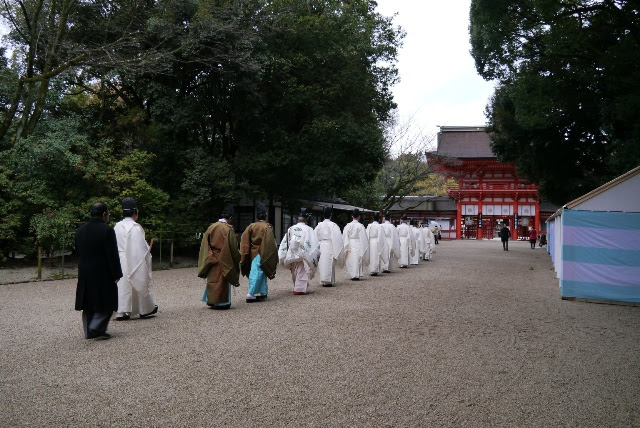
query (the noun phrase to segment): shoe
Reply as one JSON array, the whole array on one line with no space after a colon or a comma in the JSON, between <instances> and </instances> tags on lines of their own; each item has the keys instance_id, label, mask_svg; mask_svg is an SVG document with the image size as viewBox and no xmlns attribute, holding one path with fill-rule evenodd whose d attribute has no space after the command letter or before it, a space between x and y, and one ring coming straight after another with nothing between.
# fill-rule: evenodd
<instances>
[{"instance_id":1,"label":"shoe","mask_svg":"<svg viewBox=\"0 0 640 428\"><path fill-rule=\"evenodd\" d=\"M391 273L390 270L383 270L383 273Z\"/></svg>"},{"instance_id":2,"label":"shoe","mask_svg":"<svg viewBox=\"0 0 640 428\"><path fill-rule=\"evenodd\" d=\"M147 314L142 314L141 313L140 318L143 318L148 317L157 313L158 311L158 305L155 305L154 310Z\"/></svg>"},{"instance_id":3,"label":"shoe","mask_svg":"<svg viewBox=\"0 0 640 428\"><path fill-rule=\"evenodd\" d=\"M254 299L248 298L246 298L246 302L248 303L252 303L259 302L259 299L258 301L257 297L252 298Z\"/></svg>"},{"instance_id":4,"label":"shoe","mask_svg":"<svg viewBox=\"0 0 640 428\"><path fill-rule=\"evenodd\" d=\"M293 290L293 294L296 295L304 295L308 294L306 292L294 291Z\"/></svg>"},{"instance_id":5,"label":"shoe","mask_svg":"<svg viewBox=\"0 0 640 428\"><path fill-rule=\"evenodd\" d=\"M230 309L230 305L231 307L230 303L229 305L225 305L219 306L210 305L210 309L215 310L226 310Z\"/></svg>"},{"instance_id":6,"label":"shoe","mask_svg":"<svg viewBox=\"0 0 640 428\"><path fill-rule=\"evenodd\" d=\"M353 281L357 281L360 279L357 277L353 278L350 279Z\"/></svg>"},{"instance_id":7,"label":"shoe","mask_svg":"<svg viewBox=\"0 0 640 428\"><path fill-rule=\"evenodd\" d=\"M258 301L265 301L263 300L267 299L267 295L257 295L259 296L255 296Z\"/></svg>"},{"instance_id":8,"label":"shoe","mask_svg":"<svg viewBox=\"0 0 640 428\"><path fill-rule=\"evenodd\" d=\"M130 319L130 315L125 315L121 316L118 316L114 319L117 321L123 321L128 320ZM157 307L156 305L156 309L157 311Z\"/></svg>"},{"instance_id":9,"label":"shoe","mask_svg":"<svg viewBox=\"0 0 640 428\"><path fill-rule=\"evenodd\" d=\"M99 333L96 335L88 337L88 339L95 341L103 340L107 340L111 338L111 335L105 332L101 333Z\"/></svg>"},{"instance_id":10,"label":"shoe","mask_svg":"<svg viewBox=\"0 0 640 428\"><path fill-rule=\"evenodd\" d=\"M322 286L325 287L333 287L333 284L329 283L322 283Z\"/></svg>"},{"instance_id":11,"label":"shoe","mask_svg":"<svg viewBox=\"0 0 640 428\"><path fill-rule=\"evenodd\" d=\"M379 274L377 272L373 272L372 271L371 276L376 276Z\"/></svg>"}]
</instances>

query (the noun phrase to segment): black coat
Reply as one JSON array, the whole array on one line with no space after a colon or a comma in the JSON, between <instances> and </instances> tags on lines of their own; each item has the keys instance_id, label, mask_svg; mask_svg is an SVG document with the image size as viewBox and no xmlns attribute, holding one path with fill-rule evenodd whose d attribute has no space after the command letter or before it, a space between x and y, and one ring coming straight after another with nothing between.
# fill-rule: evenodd
<instances>
[{"instance_id":1,"label":"black coat","mask_svg":"<svg viewBox=\"0 0 640 428\"><path fill-rule=\"evenodd\" d=\"M75 306L75 310L87 310L97 312L111 312L117 310L118 298L118 293L116 281L122 277L122 273L118 251L115 230L98 219L92 218L88 223L80 227L76 233L76 248L78 256L78 277Z\"/></svg>"}]
</instances>

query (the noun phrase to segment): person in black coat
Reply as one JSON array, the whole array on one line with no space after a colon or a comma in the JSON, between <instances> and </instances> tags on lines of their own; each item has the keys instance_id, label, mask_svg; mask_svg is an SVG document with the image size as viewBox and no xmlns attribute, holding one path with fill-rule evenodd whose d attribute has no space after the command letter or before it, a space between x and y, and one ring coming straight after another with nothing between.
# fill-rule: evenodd
<instances>
[{"instance_id":1,"label":"person in black coat","mask_svg":"<svg viewBox=\"0 0 640 428\"><path fill-rule=\"evenodd\" d=\"M117 282L122 277L122 273L114 229L107 225L109 214L107 206L103 203L94 203L90 210L91 218L89 222L78 229L76 233L76 249L78 256L78 278L76 294L75 309L83 311L82 316L84 331L86 339L107 339L111 336L106 331L108 324L113 312L117 310L117 303L118 295Z\"/></svg>"},{"instance_id":2,"label":"person in black coat","mask_svg":"<svg viewBox=\"0 0 640 428\"><path fill-rule=\"evenodd\" d=\"M501 241L503 246L503 251L508 251L508 247L510 236L511 238L511 233L508 227L508 223L505 223L500 232Z\"/></svg>"}]
</instances>

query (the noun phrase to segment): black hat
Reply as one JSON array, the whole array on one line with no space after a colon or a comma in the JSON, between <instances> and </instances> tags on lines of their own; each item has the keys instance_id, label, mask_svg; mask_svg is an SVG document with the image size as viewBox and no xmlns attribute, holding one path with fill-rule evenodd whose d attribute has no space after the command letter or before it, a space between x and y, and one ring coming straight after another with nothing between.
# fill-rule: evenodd
<instances>
[{"instance_id":1,"label":"black hat","mask_svg":"<svg viewBox=\"0 0 640 428\"><path fill-rule=\"evenodd\" d=\"M308 218L309 214L307 213L307 209L303 207L303 208L300 209L299 217L302 218Z\"/></svg>"},{"instance_id":2,"label":"black hat","mask_svg":"<svg viewBox=\"0 0 640 428\"><path fill-rule=\"evenodd\" d=\"M259 201L256 205L256 211L258 216L267 214L267 209L264 203L260 202Z\"/></svg>"},{"instance_id":3,"label":"black hat","mask_svg":"<svg viewBox=\"0 0 640 428\"><path fill-rule=\"evenodd\" d=\"M227 202L224 206L222 213L222 217L225 218L233 217L234 213L234 209L232 204L228 203Z\"/></svg>"},{"instance_id":4,"label":"black hat","mask_svg":"<svg viewBox=\"0 0 640 428\"><path fill-rule=\"evenodd\" d=\"M407 215L403 215L402 218L403 221L409 220L408 219Z\"/></svg>"},{"instance_id":5,"label":"black hat","mask_svg":"<svg viewBox=\"0 0 640 428\"><path fill-rule=\"evenodd\" d=\"M323 214L324 218L328 218L331 216L333 208L332 206L325 206L323 210Z\"/></svg>"},{"instance_id":6,"label":"black hat","mask_svg":"<svg viewBox=\"0 0 640 428\"><path fill-rule=\"evenodd\" d=\"M383 214L385 218L389 219L390 217L390 213L387 209Z\"/></svg>"},{"instance_id":7,"label":"black hat","mask_svg":"<svg viewBox=\"0 0 640 428\"><path fill-rule=\"evenodd\" d=\"M360 210L358 208L354 208L352 212L352 216L355 217L360 217Z\"/></svg>"},{"instance_id":8,"label":"black hat","mask_svg":"<svg viewBox=\"0 0 640 428\"><path fill-rule=\"evenodd\" d=\"M130 197L125 197L121 202L122 207L123 211L125 214L130 213L134 213L138 211L137 204L135 199Z\"/></svg>"},{"instance_id":9,"label":"black hat","mask_svg":"<svg viewBox=\"0 0 640 428\"><path fill-rule=\"evenodd\" d=\"M378 221L380 218L380 212L378 211L374 211L373 215L374 221Z\"/></svg>"}]
</instances>

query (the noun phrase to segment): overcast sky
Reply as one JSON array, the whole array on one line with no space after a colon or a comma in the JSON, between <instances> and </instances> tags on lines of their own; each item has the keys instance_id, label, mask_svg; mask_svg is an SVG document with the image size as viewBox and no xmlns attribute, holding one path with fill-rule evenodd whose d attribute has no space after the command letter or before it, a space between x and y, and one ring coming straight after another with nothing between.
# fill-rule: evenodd
<instances>
[{"instance_id":1,"label":"overcast sky","mask_svg":"<svg viewBox=\"0 0 640 428\"><path fill-rule=\"evenodd\" d=\"M487 122L484 113L485 107L493 92L494 84L483 80L476 72L473 59L470 54L469 31L468 32L470 0L433 1L429 0L378 0L378 12L387 17L398 12L394 22L405 30L406 36L398 57L398 65L401 81L394 87L393 91L399 114L403 120L413 116L418 127L429 135L438 131L437 125L460 126L470 126L483 125Z\"/></svg>"}]
</instances>

